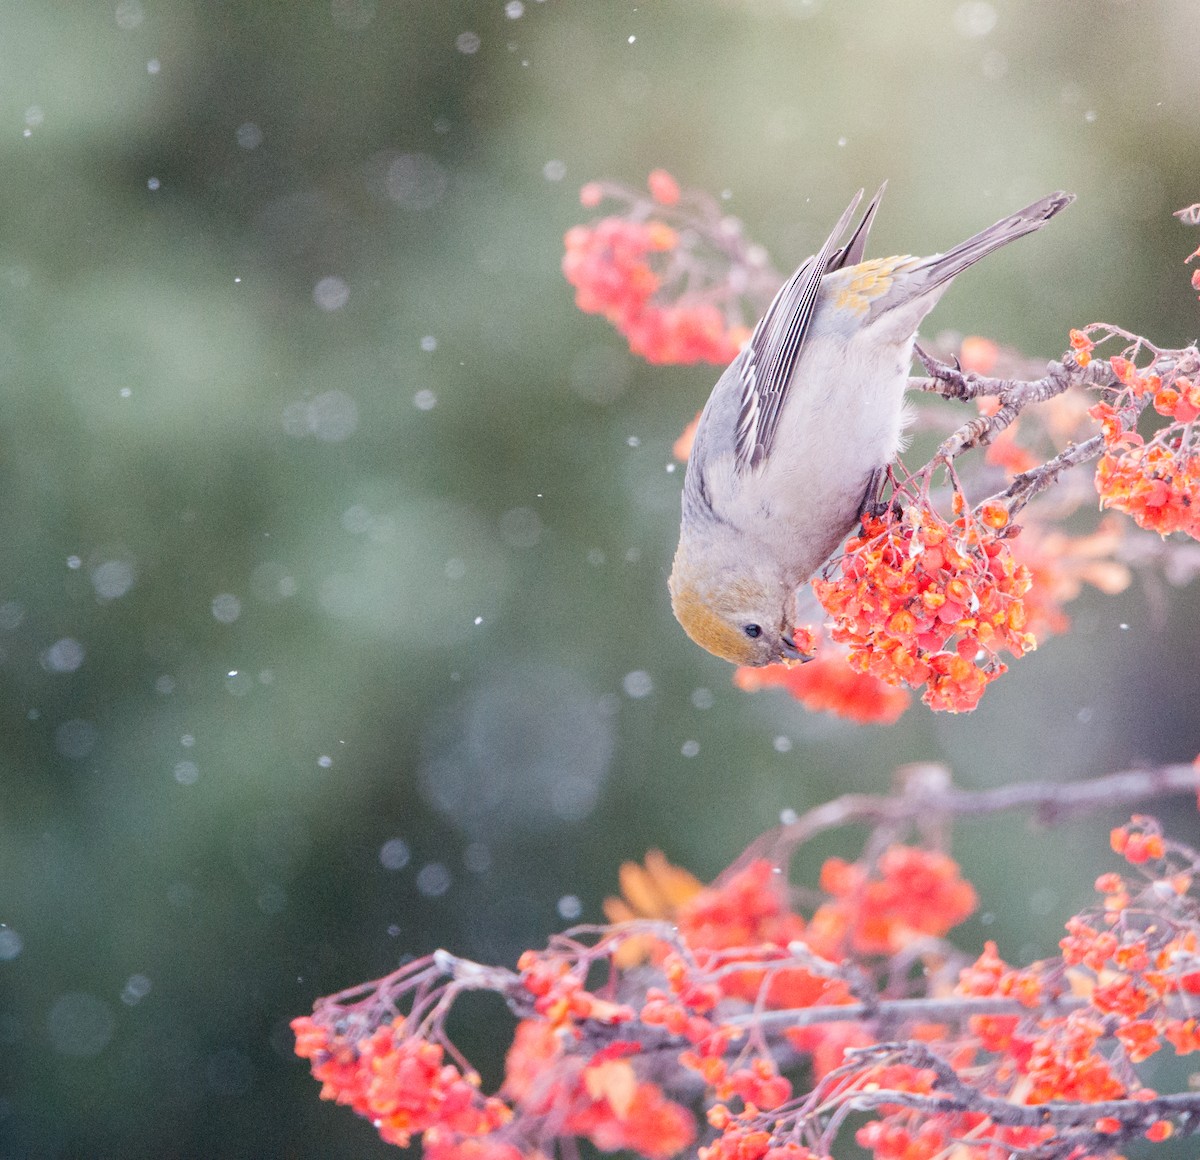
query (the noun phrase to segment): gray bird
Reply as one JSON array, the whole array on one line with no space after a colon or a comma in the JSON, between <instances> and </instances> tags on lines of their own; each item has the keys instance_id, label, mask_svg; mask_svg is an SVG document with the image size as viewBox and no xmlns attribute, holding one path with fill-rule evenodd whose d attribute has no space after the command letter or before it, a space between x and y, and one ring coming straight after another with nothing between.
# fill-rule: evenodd
<instances>
[{"instance_id":1,"label":"gray bird","mask_svg":"<svg viewBox=\"0 0 1200 1160\"><path fill-rule=\"evenodd\" d=\"M867 235L885 189L881 187L847 242L838 247L864 194L859 190L817 254L807 259L781 288L745 346L717 382L701 416L689 458L683 490L681 532L669 584L674 614L695 643L734 664L755 666L803 658L794 643L796 591L836 549L875 494L881 474L900 449L906 417L905 392L918 326L957 275L993 250L1034 231L1074 200L1073 195L1055 192L991 226L943 254L923 258L900 256L862 261Z\"/></svg>"}]
</instances>

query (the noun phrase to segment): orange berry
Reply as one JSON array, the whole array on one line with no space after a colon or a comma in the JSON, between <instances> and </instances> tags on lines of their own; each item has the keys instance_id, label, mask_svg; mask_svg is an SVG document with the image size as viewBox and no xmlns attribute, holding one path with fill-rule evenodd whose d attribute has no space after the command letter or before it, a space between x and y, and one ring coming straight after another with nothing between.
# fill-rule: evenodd
<instances>
[{"instance_id":1,"label":"orange berry","mask_svg":"<svg viewBox=\"0 0 1200 1160\"><path fill-rule=\"evenodd\" d=\"M960 360L964 370L984 375L990 374L994 370L999 357L1000 349L994 341L978 336L967 336L962 341L960 348Z\"/></svg>"},{"instance_id":2,"label":"orange berry","mask_svg":"<svg viewBox=\"0 0 1200 1160\"><path fill-rule=\"evenodd\" d=\"M999 502L994 501L984 504L980 511L980 519L988 528L997 529L1005 527L1009 521L1009 513L1006 506Z\"/></svg>"},{"instance_id":3,"label":"orange berry","mask_svg":"<svg viewBox=\"0 0 1200 1160\"><path fill-rule=\"evenodd\" d=\"M1109 359L1111 370L1119 381L1126 385L1131 385L1135 372L1134 365L1128 360L1120 356Z\"/></svg>"},{"instance_id":4,"label":"orange berry","mask_svg":"<svg viewBox=\"0 0 1200 1160\"><path fill-rule=\"evenodd\" d=\"M680 198L680 188L673 176L663 169L655 169L649 174L648 186L653 199L665 206L673 206L677 204Z\"/></svg>"},{"instance_id":5,"label":"orange berry","mask_svg":"<svg viewBox=\"0 0 1200 1160\"><path fill-rule=\"evenodd\" d=\"M657 221L646 222L646 235L650 249L662 251L673 249L677 245L678 236L675 230L665 223Z\"/></svg>"},{"instance_id":6,"label":"orange berry","mask_svg":"<svg viewBox=\"0 0 1200 1160\"><path fill-rule=\"evenodd\" d=\"M1171 416L1180 400L1179 392L1172 387L1162 387L1154 395L1153 404L1156 411L1165 416Z\"/></svg>"}]
</instances>

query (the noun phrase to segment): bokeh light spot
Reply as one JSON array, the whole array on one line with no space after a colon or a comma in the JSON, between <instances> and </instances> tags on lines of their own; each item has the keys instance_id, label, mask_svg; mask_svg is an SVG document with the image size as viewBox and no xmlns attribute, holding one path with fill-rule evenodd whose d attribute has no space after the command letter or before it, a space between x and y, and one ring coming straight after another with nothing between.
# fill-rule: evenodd
<instances>
[{"instance_id":1,"label":"bokeh light spot","mask_svg":"<svg viewBox=\"0 0 1200 1160\"><path fill-rule=\"evenodd\" d=\"M0 926L0 961L11 961L19 956L24 946L24 941L19 932L9 926Z\"/></svg>"},{"instance_id":2,"label":"bokeh light spot","mask_svg":"<svg viewBox=\"0 0 1200 1160\"><path fill-rule=\"evenodd\" d=\"M59 725L55 731L55 748L63 756L76 761L89 755L98 741L98 731L95 725L89 721L78 719L71 719Z\"/></svg>"},{"instance_id":3,"label":"bokeh light spot","mask_svg":"<svg viewBox=\"0 0 1200 1160\"><path fill-rule=\"evenodd\" d=\"M43 666L51 672L64 673L76 672L82 665L85 657L85 648L81 643L73 638L65 637L52 644L43 655Z\"/></svg>"},{"instance_id":4,"label":"bokeh light spot","mask_svg":"<svg viewBox=\"0 0 1200 1160\"><path fill-rule=\"evenodd\" d=\"M115 1017L109 1006L94 996L83 992L69 992L60 996L50 1008L47 1018L47 1032L53 1049L62 1054L77 1057L90 1057L98 1054L108 1045L115 1029Z\"/></svg>"},{"instance_id":5,"label":"bokeh light spot","mask_svg":"<svg viewBox=\"0 0 1200 1160\"><path fill-rule=\"evenodd\" d=\"M92 569L90 579L97 597L103 601L118 599L127 593L133 585L135 577L133 566L129 562L122 560L112 560L101 563Z\"/></svg>"},{"instance_id":6,"label":"bokeh light spot","mask_svg":"<svg viewBox=\"0 0 1200 1160\"><path fill-rule=\"evenodd\" d=\"M627 696L634 699L643 699L652 692L654 687L653 680L647 672L640 670L635 670L626 674L622 681L622 687Z\"/></svg>"},{"instance_id":7,"label":"bokeh light spot","mask_svg":"<svg viewBox=\"0 0 1200 1160\"><path fill-rule=\"evenodd\" d=\"M391 871L399 871L409 864L411 857L411 852L407 843L402 838L393 838L384 842L380 849L379 860L383 867Z\"/></svg>"},{"instance_id":8,"label":"bokeh light spot","mask_svg":"<svg viewBox=\"0 0 1200 1160\"><path fill-rule=\"evenodd\" d=\"M350 296L349 286L345 280L335 275L330 275L319 280L314 287L313 294L314 301L319 308L327 312L334 312L340 310L348 303Z\"/></svg>"},{"instance_id":9,"label":"bokeh light spot","mask_svg":"<svg viewBox=\"0 0 1200 1160\"><path fill-rule=\"evenodd\" d=\"M224 624L232 624L238 619L241 613L241 602L239 597L230 593L221 593L211 600L211 611L214 618Z\"/></svg>"},{"instance_id":10,"label":"bokeh light spot","mask_svg":"<svg viewBox=\"0 0 1200 1160\"><path fill-rule=\"evenodd\" d=\"M424 865L418 872L416 878L417 889L424 897L436 898L445 895L450 889L452 882L452 877L448 868L443 863L434 862Z\"/></svg>"}]
</instances>

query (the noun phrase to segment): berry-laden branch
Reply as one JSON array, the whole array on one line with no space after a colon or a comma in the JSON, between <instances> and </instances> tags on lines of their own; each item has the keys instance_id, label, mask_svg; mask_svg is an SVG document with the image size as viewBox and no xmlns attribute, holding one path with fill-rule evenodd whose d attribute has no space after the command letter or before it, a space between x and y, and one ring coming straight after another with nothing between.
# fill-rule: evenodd
<instances>
[{"instance_id":1,"label":"berry-laden branch","mask_svg":"<svg viewBox=\"0 0 1200 1160\"><path fill-rule=\"evenodd\" d=\"M323 1095L372 1120L386 1141L404 1146L418 1139L434 1160L503 1160L572 1154L577 1139L659 1160L685 1153L701 1160L809 1160L836 1155L852 1112L869 1114L853 1135L878 1160L1114 1159L1129 1140L1200 1132L1200 1093L1164 1094L1148 1089L1138 1069L1154 1053L1200 1051L1200 894L1195 885L1200 853L1164 837L1156 821L1142 816L1111 832L1111 844L1128 868L1099 875L1097 904L1068 919L1059 956L1016 968L989 942L972 962L944 938L978 903L955 862L935 846L903 844L911 830L941 836L944 819L1030 806L1051 822L1103 803L1200 787L1200 768L1174 766L1118 774L1069 787L1035 785L966 795L930 771L905 777L910 790L895 798L846 796L759 842L709 888L656 855L621 871L627 899L609 902L610 924L575 927L522 955L515 970L472 963L440 950L377 981L317 1001L312 1015L293 1020L297 1054L309 1060ZM483 989L500 995L517 1021L502 1080L493 1093L446 1035L446 1017L462 992ZM799 910L784 873L792 844L839 823L875 824L859 861L827 860L815 901Z\"/></svg>"},{"instance_id":2,"label":"berry-laden branch","mask_svg":"<svg viewBox=\"0 0 1200 1160\"><path fill-rule=\"evenodd\" d=\"M739 669L734 681L745 688L784 687L808 707L863 723L888 724L906 710L912 689L935 711L970 712L1008 663L1070 625L1064 606L1088 584L1110 594L1131 582L1131 560L1150 584L1186 582L1196 571L1194 554L1200 531L1200 357L1196 345L1170 351L1115 325L1094 324L1070 331L1067 352L1030 378L1029 364L985 339L968 339L950 363L917 349L929 377L910 380L912 390L975 406L979 411L940 442L930 461L914 471L892 464L894 485L812 584L821 620L798 631L795 644L818 660L800 668ZM582 310L602 314L626 337L633 352L655 363L729 362L781 282L762 251L716 201L658 170L651 175L648 194L610 182L588 184L580 196L586 208L614 202L615 213L567 232L563 268ZM1132 517L1075 528L1098 505ZM1151 551L1142 531L1187 536ZM943 470L950 486L939 491L930 485ZM675 451L685 458L691 437L686 431ZM1175 215L1195 225L1194 206Z\"/></svg>"},{"instance_id":3,"label":"berry-laden branch","mask_svg":"<svg viewBox=\"0 0 1200 1160\"><path fill-rule=\"evenodd\" d=\"M749 326L766 305L782 279L770 266L765 250L747 241L738 220L722 212L718 202L701 191L682 191L672 176L658 169L649 176L649 195L614 183L591 182L581 190L582 205L593 208L606 199L617 202L622 211L589 224L573 227L565 236L564 276L576 288L576 303L581 311L603 315L626 339L632 352L655 364L728 363L750 334Z\"/></svg>"},{"instance_id":4,"label":"berry-laden branch","mask_svg":"<svg viewBox=\"0 0 1200 1160\"><path fill-rule=\"evenodd\" d=\"M932 1120L959 1121L965 1126L959 1140L969 1146L964 1155L994 1149L1002 1154L1049 1158L1111 1155L1113 1150L1143 1136L1157 1142L1176 1134L1191 1134L1200 1129L1200 1102L1192 1092L1140 1098L1101 1100L1090 1103L1060 1103L1021 1105L982 1094L930 1049L917 1043L884 1043L867 1048L848 1048L849 1064L831 1074L809 1101L822 1108L841 1107L857 1111L883 1111L895 1119L898 1108L928 1122ZM920 1074L920 1089L861 1087L864 1074L885 1075L893 1068L892 1079ZM897 1140L887 1139L889 1130L872 1126L860 1133L860 1140L870 1148L876 1140L894 1149ZM1021 1148L1022 1139L1034 1146Z\"/></svg>"}]
</instances>

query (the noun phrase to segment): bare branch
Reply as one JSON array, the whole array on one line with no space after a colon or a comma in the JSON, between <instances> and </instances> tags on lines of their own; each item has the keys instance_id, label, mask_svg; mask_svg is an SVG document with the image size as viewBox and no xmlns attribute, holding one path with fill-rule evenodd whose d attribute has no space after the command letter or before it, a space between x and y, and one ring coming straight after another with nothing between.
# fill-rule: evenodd
<instances>
[{"instance_id":1,"label":"bare branch","mask_svg":"<svg viewBox=\"0 0 1200 1160\"><path fill-rule=\"evenodd\" d=\"M1035 1013L1017 999L1004 997L963 997L884 1000L877 1002L767 1010L724 1019L722 1023L734 1027L797 1027L840 1022L865 1022L898 1024L909 1023L960 1023L970 1018L983 1015L1011 1015L1045 1017L1060 1016L1089 1006L1086 998L1065 995L1041 1000Z\"/></svg>"},{"instance_id":2,"label":"bare branch","mask_svg":"<svg viewBox=\"0 0 1200 1160\"><path fill-rule=\"evenodd\" d=\"M1083 813L1173 794L1196 791L1200 786L1200 769L1194 764L1174 764L1119 772L1093 779L1065 783L1043 782L1020 783L981 791L960 790L947 781L944 788L931 778L911 778L902 793L896 796L847 794L815 808L765 834L749 846L723 877L724 881L754 859L766 857L778 865L786 865L795 849L820 833L852 824L885 825L928 823L932 817L960 817L1029 809L1040 824L1053 825Z\"/></svg>"},{"instance_id":3,"label":"bare branch","mask_svg":"<svg viewBox=\"0 0 1200 1160\"><path fill-rule=\"evenodd\" d=\"M1106 388L1119 386L1119 381L1106 360L1094 359L1084 368L1072 359L1048 362L1046 376L1032 380L1006 379L966 372L934 358L918 346L916 350L918 357L930 372L930 378L909 378L908 389L938 394L947 399L970 401L982 397L998 397L1005 401L1014 403L1019 409L1050 399L1072 387Z\"/></svg>"},{"instance_id":4,"label":"bare branch","mask_svg":"<svg viewBox=\"0 0 1200 1160\"><path fill-rule=\"evenodd\" d=\"M916 355L930 373L928 379L910 379L909 388L939 394L944 398L968 401L984 397L998 397L1001 405L992 414L976 416L940 444L933 463L949 463L969 449L990 443L1015 421L1025 407L1046 401L1074 387L1102 388L1119 386L1119 381L1107 361L1095 359L1082 366L1070 354L1062 361L1049 362L1046 375L1034 380L1003 379L967 372L938 360L917 345ZM1078 447L1088 449L1088 454L1072 456L1065 460L1060 456L1050 462L1057 466L1044 477L1038 477L1038 486L1023 496L1015 511L1038 491L1052 483L1062 471L1099 454L1103 445L1090 440ZM1026 481L1026 487L1031 487L1033 481Z\"/></svg>"},{"instance_id":5,"label":"bare branch","mask_svg":"<svg viewBox=\"0 0 1200 1160\"><path fill-rule=\"evenodd\" d=\"M1056 483L1063 473L1073 467L1098 457L1104 449L1103 435L1097 435L1083 442L1072 445L1056 456L1038 467L1017 475L1007 488L984 502L1000 501L1005 503L1010 513L1015 515L1035 496Z\"/></svg>"},{"instance_id":6,"label":"bare branch","mask_svg":"<svg viewBox=\"0 0 1200 1160\"><path fill-rule=\"evenodd\" d=\"M935 1072L935 1093L927 1094L894 1090L852 1091L846 1097L860 1110L887 1105L899 1105L930 1113L976 1112L986 1114L995 1124L1014 1127L1054 1126L1068 1129L1094 1125L1097 1120L1110 1117L1124 1124L1141 1128L1158 1119L1173 1119L1190 1133L1200 1129L1200 1093L1176 1093L1145 1099L1125 1099L1090 1102L1060 1101L1043 1104L1015 1104L1003 1098L986 1096L961 1078L952 1067L924 1045L913 1043L882 1044L864 1048L848 1048L845 1054L855 1068L886 1061L903 1063Z\"/></svg>"}]
</instances>

